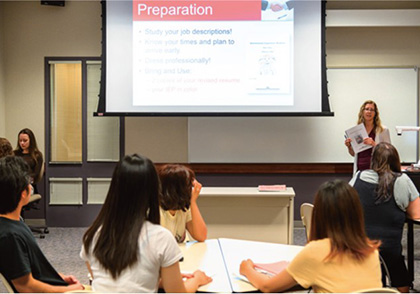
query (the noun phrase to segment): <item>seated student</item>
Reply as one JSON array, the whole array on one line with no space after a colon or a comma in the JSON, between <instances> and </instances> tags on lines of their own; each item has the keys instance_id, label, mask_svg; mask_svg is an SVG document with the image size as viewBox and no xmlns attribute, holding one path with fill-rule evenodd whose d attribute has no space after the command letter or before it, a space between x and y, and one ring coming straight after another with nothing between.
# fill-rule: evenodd
<instances>
[{"instance_id":1,"label":"seated student","mask_svg":"<svg viewBox=\"0 0 420 294\"><path fill-rule=\"evenodd\" d=\"M165 165L159 170L159 174L162 188L162 194L160 204L161 225L168 229L174 236L178 243L184 242L186 238L186 229L190 233L191 237L200 242L206 241L207 235L207 228L197 204L197 200L202 186L195 178L195 173L190 169L182 165Z\"/></svg>"},{"instance_id":2,"label":"seated student","mask_svg":"<svg viewBox=\"0 0 420 294\"><path fill-rule=\"evenodd\" d=\"M407 216L416 219L420 218L420 202L419 193L410 178L405 174L401 173L401 165L398 153L394 146L386 142L382 142L375 146L372 156L371 168L357 173L350 182L354 187L358 193L363 207L367 235L372 238L381 240L380 253L385 262L390 274L391 286L395 287L401 292L408 292L411 282L402 252L402 247L401 243L404 225Z\"/></svg>"},{"instance_id":3,"label":"seated student","mask_svg":"<svg viewBox=\"0 0 420 294\"><path fill-rule=\"evenodd\" d=\"M13 149L9 141L5 138L0 137L0 158L7 156L9 156L13 155Z\"/></svg>"},{"instance_id":4,"label":"seated student","mask_svg":"<svg viewBox=\"0 0 420 294\"><path fill-rule=\"evenodd\" d=\"M381 271L378 252L380 241L371 241L365 234L362 208L356 191L348 184L339 180L323 183L315 196L309 242L281 273L271 277L258 272L254 268L254 263L250 260L244 260L240 266L240 273L245 276L255 287L264 292L281 292L299 284L305 288L312 287L315 292L325 292L346 293L369 288L377 288L382 286L381 279Z\"/></svg>"},{"instance_id":5,"label":"seated student","mask_svg":"<svg viewBox=\"0 0 420 294\"><path fill-rule=\"evenodd\" d=\"M159 225L160 218L159 211L159 179L153 163L145 157L135 154L126 156L116 165L105 202L99 214L92 225L83 236L83 245L80 255L85 260L93 278L92 289L97 292L129 292L146 293L157 292L160 279L164 292L194 292L202 285L209 283L212 279L200 271L194 272L192 276L183 282L179 266L179 261L182 257L181 251L170 232L166 229Z\"/></svg>"},{"instance_id":6,"label":"seated student","mask_svg":"<svg viewBox=\"0 0 420 294\"><path fill-rule=\"evenodd\" d=\"M3 275L17 292L29 292L33 293L48 292L64 292L85 289L75 277L63 275L56 272L41 251L30 230L20 219L21 210L23 206L27 204L30 197L30 181L29 170L27 165L21 157L7 156L0 160L0 250L1 254L0 263L0 271Z\"/></svg>"}]
</instances>

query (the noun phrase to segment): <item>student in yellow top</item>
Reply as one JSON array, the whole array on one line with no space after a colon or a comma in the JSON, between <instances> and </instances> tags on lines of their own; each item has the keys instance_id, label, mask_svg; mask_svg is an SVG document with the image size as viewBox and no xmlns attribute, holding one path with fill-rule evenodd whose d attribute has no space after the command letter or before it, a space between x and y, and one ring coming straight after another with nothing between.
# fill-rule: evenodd
<instances>
[{"instance_id":1,"label":"student in yellow top","mask_svg":"<svg viewBox=\"0 0 420 294\"><path fill-rule=\"evenodd\" d=\"M347 293L363 289L382 287L380 262L378 252L380 241L371 241L365 234L363 213L357 192L348 184L339 180L324 183L319 189L315 197L310 233L309 243L303 249L290 263L285 270L271 278L255 270L253 260L244 260L240 266L240 273L245 276L255 287L264 292L281 292L299 284L305 288L312 287L315 292L324 292Z\"/></svg>"},{"instance_id":2,"label":"student in yellow top","mask_svg":"<svg viewBox=\"0 0 420 294\"><path fill-rule=\"evenodd\" d=\"M159 172L162 189L162 193L160 203L160 224L169 230L174 236L178 243L184 242L186 238L186 229L193 238L200 242L206 241L207 235L207 227L198 207L197 202L202 186L195 178L195 173L190 169L182 165L176 165L170 164L162 167Z\"/></svg>"}]
</instances>

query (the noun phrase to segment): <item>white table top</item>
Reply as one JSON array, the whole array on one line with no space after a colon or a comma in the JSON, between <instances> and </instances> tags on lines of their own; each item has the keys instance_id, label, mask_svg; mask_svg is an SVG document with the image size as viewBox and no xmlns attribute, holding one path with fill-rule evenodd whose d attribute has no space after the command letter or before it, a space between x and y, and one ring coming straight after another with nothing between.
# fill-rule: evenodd
<instances>
[{"instance_id":1,"label":"white table top","mask_svg":"<svg viewBox=\"0 0 420 294\"><path fill-rule=\"evenodd\" d=\"M189 242L179 245L185 259L180 263L181 273L192 273L196 270L202 270L209 276L214 280L210 283L199 288L198 291L209 292L232 292L230 285L228 276L226 274L225 266L219 243L217 239L211 239L204 242Z\"/></svg>"},{"instance_id":2,"label":"white table top","mask_svg":"<svg viewBox=\"0 0 420 294\"><path fill-rule=\"evenodd\" d=\"M202 196L206 197L207 196L232 196L245 197L249 196L254 197L254 196L275 197L294 197L295 195L293 188L289 187L286 188L286 191L278 191L260 192L257 187L203 187L200 193L200 197Z\"/></svg>"},{"instance_id":3,"label":"white table top","mask_svg":"<svg viewBox=\"0 0 420 294\"><path fill-rule=\"evenodd\" d=\"M242 260L250 258L257 263L269 263L283 260L288 261L292 260L303 247L299 246L271 243L222 238L220 239L211 239L201 243L195 242L189 242L186 244L179 244L184 256L184 261L180 262L181 272L193 272L198 269L200 269L213 278L213 282L198 289L199 291L208 292L245 292L257 290L251 284L239 278L239 266Z\"/></svg>"}]
</instances>

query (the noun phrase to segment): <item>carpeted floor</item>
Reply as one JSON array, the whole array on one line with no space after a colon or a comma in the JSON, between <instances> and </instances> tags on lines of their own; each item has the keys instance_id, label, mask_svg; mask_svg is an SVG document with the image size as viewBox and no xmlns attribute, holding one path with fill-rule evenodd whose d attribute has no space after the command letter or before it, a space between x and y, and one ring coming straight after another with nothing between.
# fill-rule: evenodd
<instances>
[{"instance_id":1,"label":"carpeted floor","mask_svg":"<svg viewBox=\"0 0 420 294\"><path fill-rule=\"evenodd\" d=\"M46 235L45 239L36 238L43 252L54 267L60 272L73 275L83 283L88 284L87 270L84 262L80 259L79 254L81 247L81 240L86 228L50 228L50 233ZM416 247L415 252L415 273L414 290L411 292L419 292L420 288L420 229L415 229L415 236ZM294 233L294 245L304 245L306 241L305 232L303 228L295 228ZM404 255L406 255L406 234L404 233L403 241L402 242L404 246ZM0 292L3 293L6 291L2 284L0 284Z\"/></svg>"}]
</instances>

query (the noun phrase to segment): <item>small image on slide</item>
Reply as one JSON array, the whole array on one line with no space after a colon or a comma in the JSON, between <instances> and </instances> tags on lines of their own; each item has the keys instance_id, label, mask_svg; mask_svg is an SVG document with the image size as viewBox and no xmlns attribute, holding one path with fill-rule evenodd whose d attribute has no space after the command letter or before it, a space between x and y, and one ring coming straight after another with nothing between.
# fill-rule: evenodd
<instances>
[{"instance_id":1,"label":"small image on slide","mask_svg":"<svg viewBox=\"0 0 420 294\"><path fill-rule=\"evenodd\" d=\"M290 93L291 77L291 63L290 56L288 53L289 44L281 41L276 42L270 41L259 41L255 42L250 42L248 50L247 59L250 66L248 69L248 92L251 94L286 94Z\"/></svg>"},{"instance_id":2,"label":"small image on slide","mask_svg":"<svg viewBox=\"0 0 420 294\"><path fill-rule=\"evenodd\" d=\"M261 0L261 20L265 20L288 21L292 21L294 17L293 10L290 6L289 4L291 1L266 0L265 0Z\"/></svg>"}]
</instances>

